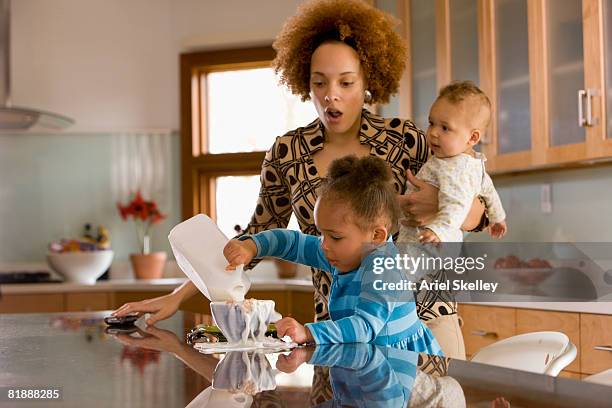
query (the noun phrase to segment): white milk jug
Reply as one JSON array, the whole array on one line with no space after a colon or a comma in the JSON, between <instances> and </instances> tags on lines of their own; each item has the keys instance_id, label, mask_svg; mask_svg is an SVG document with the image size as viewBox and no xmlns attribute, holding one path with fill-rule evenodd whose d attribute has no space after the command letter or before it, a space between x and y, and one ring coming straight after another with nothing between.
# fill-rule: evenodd
<instances>
[{"instance_id":1,"label":"white milk jug","mask_svg":"<svg viewBox=\"0 0 612 408\"><path fill-rule=\"evenodd\" d=\"M234 271L224 271L228 263L223 255L223 248L229 240L211 219L205 215L199 214L175 226L170 232L168 237L176 260L179 267L204 295L211 301L243 301L245 295L250 287L250 280L241 266Z\"/></svg>"}]
</instances>

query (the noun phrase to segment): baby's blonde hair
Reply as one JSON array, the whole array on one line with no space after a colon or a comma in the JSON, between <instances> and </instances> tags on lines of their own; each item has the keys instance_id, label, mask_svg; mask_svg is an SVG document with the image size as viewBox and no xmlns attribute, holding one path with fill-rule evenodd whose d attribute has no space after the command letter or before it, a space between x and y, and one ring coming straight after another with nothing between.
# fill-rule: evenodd
<instances>
[{"instance_id":1,"label":"baby's blonde hair","mask_svg":"<svg viewBox=\"0 0 612 408\"><path fill-rule=\"evenodd\" d=\"M472 114L470 115L476 123L473 124L482 129L486 129L490 121L492 107L489 99L485 93L475 84L471 81L467 80L465 81L454 81L441 89L437 99L445 99L455 105L467 102L466 108L470 110Z\"/></svg>"}]
</instances>

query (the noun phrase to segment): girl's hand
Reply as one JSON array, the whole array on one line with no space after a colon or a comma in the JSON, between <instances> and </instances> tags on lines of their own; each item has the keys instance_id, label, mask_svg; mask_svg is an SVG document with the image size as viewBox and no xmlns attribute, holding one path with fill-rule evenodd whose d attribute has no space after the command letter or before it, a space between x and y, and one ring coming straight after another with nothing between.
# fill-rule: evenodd
<instances>
[{"instance_id":1,"label":"girl's hand","mask_svg":"<svg viewBox=\"0 0 612 408\"><path fill-rule=\"evenodd\" d=\"M441 242L439 237L431 230L427 228L421 231L419 237L421 243L439 243Z\"/></svg>"},{"instance_id":2,"label":"girl's hand","mask_svg":"<svg viewBox=\"0 0 612 408\"><path fill-rule=\"evenodd\" d=\"M238 265L247 265L257 254L257 248L253 240L249 239L242 241L233 239L229 241L223 249L223 253L228 263L226 267L226 271L234 271Z\"/></svg>"},{"instance_id":3,"label":"girl's hand","mask_svg":"<svg viewBox=\"0 0 612 408\"><path fill-rule=\"evenodd\" d=\"M290 317L285 317L275 323L277 330L277 337L281 338L287 335L296 343L301 344L305 343L314 342L314 339L311 334L309 330L294 319Z\"/></svg>"},{"instance_id":4,"label":"girl's hand","mask_svg":"<svg viewBox=\"0 0 612 408\"><path fill-rule=\"evenodd\" d=\"M506 233L507 229L507 225L505 221L506 220L490 225L489 230L490 235L495 238L501 239Z\"/></svg>"},{"instance_id":5,"label":"girl's hand","mask_svg":"<svg viewBox=\"0 0 612 408\"><path fill-rule=\"evenodd\" d=\"M294 348L289 355L280 354L276 363L276 368L280 371L287 373L292 373L301 365L305 362L309 361L312 356L314 352L314 348Z\"/></svg>"},{"instance_id":6,"label":"girl's hand","mask_svg":"<svg viewBox=\"0 0 612 408\"><path fill-rule=\"evenodd\" d=\"M418 191L405 195L399 195L399 204L406 218L401 223L414 227L425 225L433 221L438 211L438 189L432 185L419 179L412 174L410 170L406 170L407 181L415 187Z\"/></svg>"}]
</instances>

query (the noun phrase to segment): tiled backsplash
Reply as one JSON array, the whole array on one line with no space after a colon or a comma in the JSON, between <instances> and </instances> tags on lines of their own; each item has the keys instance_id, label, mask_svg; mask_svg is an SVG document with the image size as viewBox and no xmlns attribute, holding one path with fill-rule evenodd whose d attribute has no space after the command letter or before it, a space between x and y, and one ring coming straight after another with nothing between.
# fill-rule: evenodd
<instances>
[{"instance_id":1,"label":"tiled backsplash","mask_svg":"<svg viewBox=\"0 0 612 408\"><path fill-rule=\"evenodd\" d=\"M126 202L133 191L140 188L146 197L155 199L163 213L168 214L167 219L153 227L152 249L170 251L167 235L172 226L180 221L180 167L179 138L176 132L145 131L141 132L102 134L97 133L83 134L56 133L40 134L25 133L0 135L0 262L31 262L44 261L49 241L81 236L85 222L108 227L116 261L127 260L129 253L137 251L134 223L122 221L116 207L116 201Z\"/></svg>"},{"instance_id":2,"label":"tiled backsplash","mask_svg":"<svg viewBox=\"0 0 612 408\"><path fill-rule=\"evenodd\" d=\"M508 232L503 240L509 242L612 242L612 165L599 167L561 170L493 179L507 212ZM552 213L541 212L541 189L543 184L550 184L552 193ZM467 240L476 241L491 240L486 233L472 234Z\"/></svg>"}]
</instances>

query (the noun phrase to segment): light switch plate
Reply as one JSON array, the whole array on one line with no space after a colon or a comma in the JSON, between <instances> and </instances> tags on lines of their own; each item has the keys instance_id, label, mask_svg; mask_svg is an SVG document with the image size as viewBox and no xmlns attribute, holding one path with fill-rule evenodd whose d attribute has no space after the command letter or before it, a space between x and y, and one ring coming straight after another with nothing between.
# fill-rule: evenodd
<instances>
[{"instance_id":1,"label":"light switch plate","mask_svg":"<svg viewBox=\"0 0 612 408\"><path fill-rule=\"evenodd\" d=\"M540 202L541 206L541 213L548 214L552 213L552 188L551 184L541 184L541 198Z\"/></svg>"}]
</instances>

